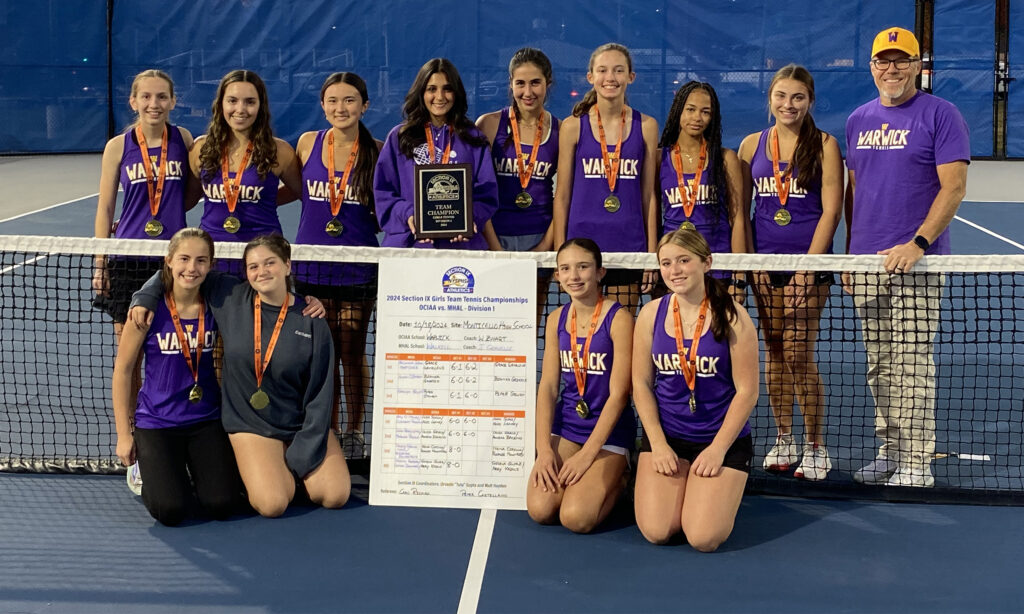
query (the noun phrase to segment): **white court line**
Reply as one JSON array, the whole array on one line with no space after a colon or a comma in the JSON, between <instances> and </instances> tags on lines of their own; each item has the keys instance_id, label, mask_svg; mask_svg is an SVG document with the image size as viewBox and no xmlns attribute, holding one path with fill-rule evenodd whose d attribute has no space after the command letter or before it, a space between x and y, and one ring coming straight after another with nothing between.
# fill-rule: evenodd
<instances>
[{"instance_id":1,"label":"white court line","mask_svg":"<svg viewBox=\"0 0 1024 614\"><path fill-rule=\"evenodd\" d=\"M485 570L496 517L496 509L483 509L480 513L478 524L458 609L458 614L476 614Z\"/></svg>"},{"instance_id":2,"label":"white court line","mask_svg":"<svg viewBox=\"0 0 1024 614\"><path fill-rule=\"evenodd\" d=\"M48 257L50 255L46 254L22 262L14 265L9 266L3 269L0 269L0 276L10 272L22 267L33 264Z\"/></svg>"},{"instance_id":3,"label":"white court line","mask_svg":"<svg viewBox=\"0 0 1024 614\"><path fill-rule=\"evenodd\" d=\"M981 231L1005 242L1023 251L1024 251L1024 244L1019 243L992 231L982 226L964 218L958 215L953 218L958 220Z\"/></svg>"},{"instance_id":4,"label":"white court line","mask_svg":"<svg viewBox=\"0 0 1024 614\"><path fill-rule=\"evenodd\" d=\"M30 215L31 215L52 209L58 207L83 201L84 200L98 196L98 192L93 194L66 201L35 210L27 212L8 218L0 219L0 223L11 221Z\"/></svg>"}]
</instances>

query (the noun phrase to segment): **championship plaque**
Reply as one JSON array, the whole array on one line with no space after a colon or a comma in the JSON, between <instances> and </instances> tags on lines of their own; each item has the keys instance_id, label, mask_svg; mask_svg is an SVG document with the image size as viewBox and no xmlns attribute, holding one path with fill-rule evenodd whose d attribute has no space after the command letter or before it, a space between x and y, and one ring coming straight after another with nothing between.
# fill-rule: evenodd
<instances>
[{"instance_id":1,"label":"championship plaque","mask_svg":"<svg viewBox=\"0 0 1024 614\"><path fill-rule=\"evenodd\" d=\"M472 168L470 164L432 164L430 165L417 165L414 172L415 186L414 222L416 239L450 239L460 235L467 238L474 235L472 209Z\"/></svg>"}]
</instances>

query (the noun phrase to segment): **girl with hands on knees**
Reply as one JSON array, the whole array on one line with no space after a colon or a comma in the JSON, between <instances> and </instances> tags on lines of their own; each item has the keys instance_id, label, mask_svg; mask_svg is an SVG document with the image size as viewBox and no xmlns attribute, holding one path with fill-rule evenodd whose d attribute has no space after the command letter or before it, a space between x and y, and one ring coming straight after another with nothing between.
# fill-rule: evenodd
<instances>
[{"instance_id":1,"label":"girl with hands on knees","mask_svg":"<svg viewBox=\"0 0 1024 614\"><path fill-rule=\"evenodd\" d=\"M670 293L643 306L634 331L632 371L633 398L644 429L635 487L636 522L647 540L661 545L681 530L692 547L703 552L714 551L731 533L749 472L753 449L748 420L758 397L758 343L751 317L731 298L723 283L709 275L712 263L711 252L706 240L695 230L681 228L662 237L657 250L661 275Z\"/></svg>"},{"instance_id":2,"label":"girl with hands on knees","mask_svg":"<svg viewBox=\"0 0 1024 614\"><path fill-rule=\"evenodd\" d=\"M537 398L536 442L537 456L531 475L527 495L527 508L532 519L543 524L560 523L574 532L588 533L607 517L623 488L628 451L634 447L636 427L632 409L628 406L633 317L614 300L606 300L601 291L601 281L605 274L598 246L591 239L577 238L563 243L557 254L556 276L564 292L570 295L571 302L554 311L547 319L543 370Z\"/></svg>"}]
</instances>

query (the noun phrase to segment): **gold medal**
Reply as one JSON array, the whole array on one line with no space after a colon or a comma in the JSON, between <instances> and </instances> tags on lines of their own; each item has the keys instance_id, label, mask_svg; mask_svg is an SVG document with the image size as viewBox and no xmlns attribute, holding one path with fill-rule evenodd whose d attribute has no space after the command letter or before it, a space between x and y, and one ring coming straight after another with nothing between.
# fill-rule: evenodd
<instances>
[{"instance_id":1,"label":"gold medal","mask_svg":"<svg viewBox=\"0 0 1024 614\"><path fill-rule=\"evenodd\" d=\"M223 222L223 228L228 232L233 234L238 232L241 226L240 220L233 215L229 215Z\"/></svg>"},{"instance_id":2,"label":"gold medal","mask_svg":"<svg viewBox=\"0 0 1024 614\"><path fill-rule=\"evenodd\" d=\"M790 223L792 218L790 213L784 208L780 208L774 216L774 220L777 225L781 226L785 226Z\"/></svg>"},{"instance_id":3,"label":"gold medal","mask_svg":"<svg viewBox=\"0 0 1024 614\"><path fill-rule=\"evenodd\" d=\"M156 237L163 233L164 228L163 224L158 220L154 218L148 221L145 225L144 230L147 235L151 237Z\"/></svg>"},{"instance_id":4,"label":"gold medal","mask_svg":"<svg viewBox=\"0 0 1024 614\"><path fill-rule=\"evenodd\" d=\"M516 206L521 209L525 209L531 206L533 202L533 197L525 190L517 194L514 201Z\"/></svg>"},{"instance_id":5,"label":"gold medal","mask_svg":"<svg viewBox=\"0 0 1024 614\"><path fill-rule=\"evenodd\" d=\"M341 222L337 218L333 218L325 225L325 230L327 234L333 237L336 237L343 233L344 228Z\"/></svg>"},{"instance_id":6,"label":"gold medal","mask_svg":"<svg viewBox=\"0 0 1024 614\"><path fill-rule=\"evenodd\" d=\"M617 212L621 208L621 203L617 196L611 193L604 201L603 205L606 210L611 213Z\"/></svg>"},{"instance_id":7,"label":"gold medal","mask_svg":"<svg viewBox=\"0 0 1024 614\"><path fill-rule=\"evenodd\" d=\"M190 390L188 395L189 401L193 403L197 403L201 400L203 395L203 391L201 387L196 383Z\"/></svg>"},{"instance_id":8,"label":"gold medal","mask_svg":"<svg viewBox=\"0 0 1024 614\"><path fill-rule=\"evenodd\" d=\"M576 412L580 418L584 419L588 417L590 413L589 407L587 403L581 398L577 403L575 409Z\"/></svg>"},{"instance_id":9,"label":"gold medal","mask_svg":"<svg viewBox=\"0 0 1024 614\"><path fill-rule=\"evenodd\" d=\"M691 394L689 402L689 406L691 413L695 413L697 408L695 397L695 395L692 391Z\"/></svg>"},{"instance_id":10,"label":"gold medal","mask_svg":"<svg viewBox=\"0 0 1024 614\"><path fill-rule=\"evenodd\" d=\"M260 388L252 394L249 401L252 406L253 407L258 410L262 410L268 406L270 400L268 395Z\"/></svg>"},{"instance_id":11,"label":"gold medal","mask_svg":"<svg viewBox=\"0 0 1024 614\"><path fill-rule=\"evenodd\" d=\"M694 224L688 220L682 223L680 227L681 229L690 230L696 230L696 228Z\"/></svg>"}]
</instances>

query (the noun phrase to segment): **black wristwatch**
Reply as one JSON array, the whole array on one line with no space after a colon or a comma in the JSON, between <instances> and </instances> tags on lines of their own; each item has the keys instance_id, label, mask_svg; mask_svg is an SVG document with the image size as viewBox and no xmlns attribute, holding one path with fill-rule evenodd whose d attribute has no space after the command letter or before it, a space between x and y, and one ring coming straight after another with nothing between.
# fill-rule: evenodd
<instances>
[{"instance_id":1,"label":"black wristwatch","mask_svg":"<svg viewBox=\"0 0 1024 614\"><path fill-rule=\"evenodd\" d=\"M913 242L924 251L928 250L930 246L930 242L922 235L917 235L913 238Z\"/></svg>"}]
</instances>

